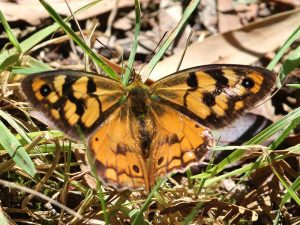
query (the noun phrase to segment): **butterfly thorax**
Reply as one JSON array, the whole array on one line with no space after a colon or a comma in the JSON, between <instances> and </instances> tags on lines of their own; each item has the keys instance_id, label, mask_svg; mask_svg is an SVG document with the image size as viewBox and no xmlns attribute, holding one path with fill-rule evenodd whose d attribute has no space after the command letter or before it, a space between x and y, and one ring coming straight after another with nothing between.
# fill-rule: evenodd
<instances>
[{"instance_id":1,"label":"butterfly thorax","mask_svg":"<svg viewBox=\"0 0 300 225\"><path fill-rule=\"evenodd\" d=\"M147 86L146 86L140 83L142 82L137 81L129 85L128 90L128 98L130 103L130 107L131 111L135 117L135 118L139 119L143 119L148 114L150 103L150 95Z\"/></svg>"}]
</instances>

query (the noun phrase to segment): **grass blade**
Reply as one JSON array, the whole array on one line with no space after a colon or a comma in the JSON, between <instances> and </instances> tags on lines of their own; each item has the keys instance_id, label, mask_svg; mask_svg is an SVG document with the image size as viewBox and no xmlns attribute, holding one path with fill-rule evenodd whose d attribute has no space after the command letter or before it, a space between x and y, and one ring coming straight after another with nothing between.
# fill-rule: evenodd
<instances>
[{"instance_id":1,"label":"grass blade","mask_svg":"<svg viewBox=\"0 0 300 225\"><path fill-rule=\"evenodd\" d=\"M206 180L205 187L208 187L227 178L235 176L239 176L243 174L249 174L249 171L254 171L257 169L262 168L269 165L270 163L266 161L255 161L257 162L249 163L249 164L242 167L226 173L219 176L216 176L212 178ZM288 150L294 153L299 153L300 149L300 145L296 145L286 150ZM273 160L273 162L277 162L281 160L283 160L289 156L287 155L278 155L280 156L276 156Z\"/></svg>"},{"instance_id":2,"label":"grass blade","mask_svg":"<svg viewBox=\"0 0 300 225\"><path fill-rule=\"evenodd\" d=\"M57 13L46 1L42 0L40 0L41 3L48 12L53 19L58 23L65 32L69 34L72 39L84 50L86 54L87 54L95 61L97 65L99 65L104 72L110 77L116 80L119 80L119 76L109 67L107 65L100 57L98 57L96 53L90 49L84 41L73 31L70 27Z\"/></svg>"},{"instance_id":3,"label":"grass blade","mask_svg":"<svg viewBox=\"0 0 300 225\"><path fill-rule=\"evenodd\" d=\"M0 117L1 117L6 120L9 124L9 125L13 127L22 138L27 144L31 142L31 140L26 133L19 125L13 117L7 113L1 110L0 111Z\"/></svg>"},{"instance_id":4,"label":"grass blade","mask_svg":"<svg viewBox=\"0 0 300 225\"><path fill-rule=\"evenodd\" d=\"M136 53L138 44L138 37L140 32L141 16L141 11L140 4L139 0L135 0L135 17L136 15L135 29L134 40L132 48L131 47L131 52L129 57L128 64L126 68L125 75L123 81L124 86L126 86L128 84L131 74Z\"/></svg>"},{"instance_id":5,"label":"grass blade","mask_svg":"<svg viewBox=\"0 0 300 225\"><path fill-rule=\"evenodd\" d=\"M3 26L8 37L8 38L12 44L16 49L19 54L22 53L22 50L20 45L18 41L14 35L14 34L6 20L1 10L0 11L0 20Z\"/></svg>"},{"instance_id":6,"label":"grass blade","mask_svg":"<svg viewBox=\"0 0 300 225\"><path fill-rule=\"evenodd\" d=\"M299 190L300 186L300 175L293 183L290 188L295 192L297 192ZM287 192L282 199L281 204L280 202L281 207L288 201L290 200L291 196L292 195L288 192Z\"/></svg>"},{"instance_id":7,"label":"grass blade","mask_svg":"<svg viewBox=\"0 0 300 225\"><path fill-rule=\"evenodd\" d=\"M17 165L25 171L33 178L36 173L36 171L33 163L31 159L25 150L17 139L4 124L0 121L0 143L2 146L12 158Z\"/></svg>"},{"instance_id":8,"label":"grass blade","mask_svg":"<svg viewBox=\"0 0 300 225\"><path fill-rule=\"evenodd\" d=\"M9 223L5 216L5 215L0 207L0 224L5 225L9 225Z\"/></svg>"},{"instance_id":9,"label":"grass blade","mask_svg":"<svg viewBox=\"0 0 300 225\"><path fill-rule=\"evenodd\" d=\"M290 53L288 57L284 62L282 66L281 70L279 74L280 80L283 80L289 73L300 65L300 46L297 47L297 48Z\"/></svg>"},{"instance_id":10,"label":"grass blade","mask_svg":"<svg viewBox=\"0 0 300 225\"><path fill-rule=\"evenodd\" d=\"M287 86L300 89L300 84L287 84Z\"/></svg>"},{"instance_id":11,"label":"grass blade","mask_svg":"<svg viewBox=\"0 0 300 225\"><path fill-rule=\"evenodd\" d=\"M181 19L177 25L164 42L161 47L149 63L143 72L143 74L145 74L149 75L152 71L157 63L162 57L168 48L182 29L188 20L191 15L197 7L200 2L200 0L192 0L189 4L185 10Z\"/></svg>"},{"instance_id":12,"label":"grass blade","mask_svg":"<svg viewBox=\"0 0 300 225\"><path fill-rule=\"evenodd\" d=\"M54 69L47 64L35 59L30 56L24 56L22 60L22 62L25 57L27 58L23 61L26 61L26 67L18 66L13 66L11 72L13 74L20 74L24 75L29 74L36 73L40 72L53 70Z\"/></svg>"},{"instance_id":13,"label":"grass blade","mask_svg":"<svg viewBox=\"0 0 300 225\"><path fill-rule=\"evenodd\" d=\"M107 211L107 207L106 203L102 189L101 183L98 176L97 171L96 164L95 166L94 160L95 160L89 149L86 154L87 154L87 158L89 163L91 167L91 171L96 180L96 184L98 192L97 194L98 194L102 210L105 223L105 225L109 225L109 219ZM84 145L87 146L87 144Z\"/></svg>"},{"instance_id":14,"label":"grass blade","mask_svg":"<svg viewBox=\"0 0 300 225\"><path fill-rule=\"evenodd\" d=\"M273 59L269 64L267 67L267 69L272 70L274 69L276 65L282 57L285 52L286 52L293 42L295 42L300 36L300 25L290 36L279 50L276 55ZM281 81L283 78L284 77L281 77Z\"/></svg>"},{"instance_id":15,"label":"grass blade","mask_svg":"<svg viewBox=\"0 0 300 225\"><path fill-rule=\"evenodd\" d=\"M285 116L281 119L265 129L246 143L246 145L256 144L260 144L262 142L266 140L278 132L290 125L291 121L295 120L299 120L300 116L300 108L298 108ZM192 178L202 179L204 178L208 178L220 172L228 165L237 161L244 155L245 151L244 149L240 149L236 150L218 164L206 172L198 175L193 176Z\"/></svg>"},{"instance_id":16,"label":"grass blade","mask_svg":"<svg viewBox=\"0 0 300 225\"><path fill-rule=\"evenodd\" d=\"M296 201L299 206L300 204L300 199L299 197L287 183L280 175L271 164L271 168L273 172L277 177L280 181L280 182L284 187L287 191L288 194Z\"/></svg>"},{"instance_id":17,"label":"grass blade","mask_svg":"<svg viewBox=\"0 0 300 225\"><path fill-rule=\"evenodd\" d=\"M154 194L163 183L166 179L161 178L159 179L158 179L156 184L153 188L150 193L147 197L147 198L142 207L139 211L139 212L135 217L132 223L132 225L138 225L142 223L144 221L141 221L143 217L142 215L146 209L147 209L151 202L151 198L152 198Z\"/></svg>"},{"instance_id":18,"label":"grass blade","mask_svg":"<svg viewBox=\"0 0 300 225\"><path fill-rule=\"evenodd\" d=\"M22 42L20 44L21 49L22 53L24 53L31 49L33 47L48 36L52 33L59 28L59 25L55 23L55 24L49 26L35 33L28 38ZM3 67L2 65L8 57L17 53L17 52L16 48L13 48L6 51L3 51L0 55L0 65L1 69Z\"/></svg>"}]
</instances>

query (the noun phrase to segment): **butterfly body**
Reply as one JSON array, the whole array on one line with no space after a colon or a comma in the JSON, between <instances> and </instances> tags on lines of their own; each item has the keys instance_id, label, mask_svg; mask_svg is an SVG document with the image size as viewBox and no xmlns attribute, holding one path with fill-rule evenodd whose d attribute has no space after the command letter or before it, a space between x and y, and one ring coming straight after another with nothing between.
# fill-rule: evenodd
<instances>
[{"instance_id":1,"label":"butterfly body","mask_svg":"<svg viewBox=\"0 0 300 225\"><path fill-rule=\"evenodd\" d=\"M131 119L130 120L131 125L129 130L132 136L138 142L142 152L143 157L146 159L149 157L149 153L151 142L156 132L155 126L151 112L152 102L151 95L149 87L143 84L140 79L137 79L126 88L126 102L127 106L125 107ZM122 115L126 114L125 112L120 114Z\"/></svg>"},{"instance_id":2,"label":"butterfly body","mask_svg":"<svg viewBox=\"0 0 300 225\"><path fill-rule=\"evenodd\" d=\"M31 75L25 78L22 83L22 90L34 107L48 116L54 125L74 139L78 139L81 133L88 138L88 146L95 164L99 176L103 182L120 190L128 188L133 190L145 188L149 190L154 185L156 177L163 176L178 171L183 171L192 165L199 164L207 152L212 149L213 139L209 128L215 128L222 127L230 122L244 111L266 95L271 89L275 81L275 75L262 68L237 65L209 65L185 70L168 76L148 86L141 82L139 78L134 79L128 86L123 86L121 82L102 76L76 71L54 71Z\"/></svg>"}]
</instances>

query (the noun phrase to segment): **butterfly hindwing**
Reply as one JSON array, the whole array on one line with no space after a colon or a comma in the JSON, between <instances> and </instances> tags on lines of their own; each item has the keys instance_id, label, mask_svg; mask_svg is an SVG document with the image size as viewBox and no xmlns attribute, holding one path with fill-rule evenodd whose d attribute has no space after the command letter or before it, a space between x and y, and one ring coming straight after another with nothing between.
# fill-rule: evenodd
<instances>
[{"instance_id":1,"label":"butterfly hindwing","mask_svg":"<svg viewBox=\"0 0 300 225\"><path fill-rule=\"evenodd\" d=\"M136 102L130 96L119 108L106 119L90 138L89 147L93 155L94 162L99 176L103 182L120 190L128 188L132 190L143 188L150 189L155 183L156 178L178 171L184 171L190 166L201 162L208 150L212 148L213 139L209 129L205 127L178 111L154 101L147 101L147 110L142 110L136 106ZM139 91L137 96L144 96ZM137 110L141 114L136 114ZM135 87L132 91L135 92Z\"/></svg>"},{"instance_id":2,"label":"butterfly hindwing","mask_svg":"<svg viewBox=\"0 0 300 225\"><path fill-rule=\"evenodd\" d=\"M58 71L52 71L29 75L22 80L22 89L25 94L34 107L45 114L53 123L56 127L62 130L70 136L77 139L80 135L80 131L85 136L87 136L111 113L119 106L119 101L123 95L123 86L118 82L103 76L96 76L90 73L75 71L67 71L62 70Z\"/></svg>"},{"instance_id":3,"label":"butterfly hindwing","mask_svg":"<svg viewBox=\"0 0 300 225\"><path fill-rule=\"evenodd\" d=\"M184 70L168 76L154 83L152 87L155 98L160 100L161 104L166 104L196 120L202 124L211 128L219 128L228 124L241 114L247 109L253 107L255 103L262 99L266 94L270 92L275 82L275 75L271 72L265 69L258 67L254 67L239 65L220 65L215 64L211 65L197 67Z\"/></svg>"},{"instance_id":4,"label":"butterfly hindwing","mask_svg":"<svg viewBox=\"0 0 300 225\"><path fill-rule=\"evenodd\" d=\"M127 103L125 102L122 106L109 116L101 126L91 137L89 141L89 148L92 152L95 165L99 176L103 182L120 190L128 188L134 190L145 188L149 189L148 177L146 165L146 160L143 156L141 146L137 137L139 134L133 131L137 124L135 124L136 121L131 113Z\"/></svg>"},{"instance_id":5,"label":"butterfly hindwing","mask_svg":"<svg viewBox=\"0 0 300 225\"><path fill-rule=\"evenodd\" d=\"M213 141L212 135L209 129L196 122L180 112L175 110L168 106L153 102L151 112L155 122L156 132L153 138L150 150L150 161L148 170L150 186L154 184L155 179L160 176L164 176L167 174L173 173L177 171L184 172L189 166L197 164L203 161L205 154L212 149Z\"/></svg>"}]
</instances>

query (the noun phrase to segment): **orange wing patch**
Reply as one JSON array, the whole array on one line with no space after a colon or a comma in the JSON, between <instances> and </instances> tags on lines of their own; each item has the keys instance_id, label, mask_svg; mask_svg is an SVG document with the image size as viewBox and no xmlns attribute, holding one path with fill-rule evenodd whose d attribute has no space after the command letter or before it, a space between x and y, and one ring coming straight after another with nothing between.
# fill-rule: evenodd
<instances>
[{"instance_id":1,"label":"orange wing patch","mask_svg":"<svg viewBox=\"0 0 300 225\"><path fill-rule=\"evenodd\" d=\"M167 174L178 171L184 172L191 165L200 163L207 152L207 151L211 149L213 144L213 139L209 129L203 126L195 121L176 111L169 107L158 104L153 106L152 113L155 121L157 132L152 142L150 150L149 165L148 171L149 177L149 182L151 187L155 182L155 179L159 176L164 176Z\"/></svg>"},{"instance_id":2,"label":"orange wing patch","mask_svg":"<svg viewBox=\"0 0 300 225\"><path fill-rule=\"evenodd\" d=\"M149 187L147 171L145 160L142 155L142 151L136 138L132 136L131 126L133 121L127 109L129 109L125 103L123 105L107 118L105 122L101 126L90 138L89 147L94 156L98 174L103 182L120 190L128 188L133 190L145 188L148 189Z\"/></svg>"}]
</instances>

